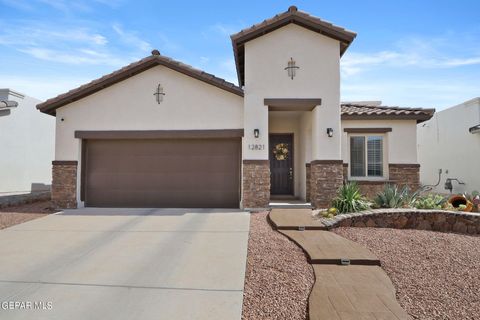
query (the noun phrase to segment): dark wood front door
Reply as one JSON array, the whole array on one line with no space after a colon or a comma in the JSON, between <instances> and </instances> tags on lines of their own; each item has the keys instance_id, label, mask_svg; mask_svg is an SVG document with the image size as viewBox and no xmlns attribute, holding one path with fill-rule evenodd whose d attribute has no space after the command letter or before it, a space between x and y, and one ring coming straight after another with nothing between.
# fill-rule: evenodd
<instances>
[{"instance_id":1,"label":"dark wood front door","mask_svg":"<svg viewBox=\"0 0 480 320\"><path fill-rule=\"evenodd\" d=\"M293 195L293 134L271 134L269 140L270 153L269 160L270 158L271 181L271 194L276 195Z\"/></svg>"}]
</instances>

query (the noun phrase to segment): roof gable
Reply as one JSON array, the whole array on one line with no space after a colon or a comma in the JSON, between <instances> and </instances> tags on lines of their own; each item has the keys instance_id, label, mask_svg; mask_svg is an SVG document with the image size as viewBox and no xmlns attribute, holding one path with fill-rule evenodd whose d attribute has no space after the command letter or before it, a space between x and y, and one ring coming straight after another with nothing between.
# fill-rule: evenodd
<instances>
[{"instance_id":1,"label":"roof gable","mask_svg":"<svg viewBox=\"0 0 480 320\"><path fill-rule=\"evenodd\" d=\"M251 27L243 30L231 36L232 43L236 65L239 84L240 86L244 85L244 57L245 43L259 37L292 23L334 39L340 41L340 56L344 53L356 36L356 33L347 30L341 27L337 26L301 11L298 11L297 7L292 6L286 11Z\"/></svg>"},{"instance_id":2,"label":"roof gable","mask_svg":"<svg viewBox=\"0 0 480 320\"><path fill-rule=\"evenodd\" d=\"M56 114L56 109L90 95L114 84L122 81L151 68L161 65L186 75L237 95L243 96L243 90L234 84L226 81L213 75L162 55L157 50L153 50L151 55L120 69L72 90L53 98L49 99L44 102L37 105L37 109L44 113L52 115Z\"/></svg>"}]
</instances>

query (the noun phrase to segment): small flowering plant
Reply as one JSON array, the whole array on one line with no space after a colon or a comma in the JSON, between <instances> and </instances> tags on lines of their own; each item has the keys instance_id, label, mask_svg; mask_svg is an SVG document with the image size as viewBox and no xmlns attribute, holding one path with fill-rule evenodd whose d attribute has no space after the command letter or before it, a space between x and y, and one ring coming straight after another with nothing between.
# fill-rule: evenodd
<instances>
[{"instance_id":1,"label":"small flowering plant","mask_svg":"<svg viewBox=\"0 0 480 320\"><path fill-rule=\"evenodd\" d=\"M276 145L275 146L273 149L273 153L275 156L276 160L286 160L288 156L289 152L288 148L288 144L284 143L280 143Z\"/></svg>"}]
</instances>

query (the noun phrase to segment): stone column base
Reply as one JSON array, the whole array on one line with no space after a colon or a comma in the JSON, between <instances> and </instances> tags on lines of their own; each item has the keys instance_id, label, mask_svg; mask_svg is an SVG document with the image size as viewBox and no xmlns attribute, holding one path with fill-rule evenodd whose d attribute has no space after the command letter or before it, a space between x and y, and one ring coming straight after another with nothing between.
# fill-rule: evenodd
<instances>
[{"instance_id":1,"label":"stone column base","mask_svg":"<svg viewBox=\"0 0 480 320\"><path fill-rule=\"evenodd\" d=\"M270 200L270 165L268 160L243 160L243 185L242 204L243 208L267 208Z\"/></svg>"},{"instance_id":2,"label":"stone column base","mask_svg":"<svg viewBox=\"0 0 480 320\"><path fill-rule=\"evenodd\" d=\"M307 163L306 166L306 202L310 202L311 200L311 167L310 163Z\"/></svg>"},{"instance_id":3,"label":"stone column base","mask_svg":"<svg viewBox=\"0 0 480 320\"><path fill-rule=\"evenodd\" d=\"M51 196L53 205L59 209L68 209L77 208L76 192L77 190L77 161L52 161L52 181Z\"/></svg>"},{"instance_id":4,"label":"stone column base","mask_svg":"<svg viewBox=\"0 0 480 320\"><path fill-rule=\"evenodd\" d=\"M395 164L389 163L389 179L399 186L407 185L411 190L417 190L420 185L420 178L419 174L420 166L419 164Z\"/></svg>"},{"instance_id":5,"label":"stone column base","mask_svg":"<svg viewBox=\"0 0 480 320\"><path fill-rule=\"evenodd\" d=\"M311 162L310 172L311 170L311 191L310 189L311 204L316 208L328 208L330 205L338 190L343 184L343 160L315 160Z\"/></svg>"}]
</instances>

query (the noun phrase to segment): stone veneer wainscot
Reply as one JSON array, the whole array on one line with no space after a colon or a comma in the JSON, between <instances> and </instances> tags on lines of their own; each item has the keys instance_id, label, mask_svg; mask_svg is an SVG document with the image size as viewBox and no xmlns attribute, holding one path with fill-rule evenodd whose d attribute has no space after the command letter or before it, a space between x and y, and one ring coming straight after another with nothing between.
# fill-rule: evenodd
<instances>
[{"instance_id":1,"label":"stone veneer wainscot","mask_svg":"<svg viewBox=\"0 0 480 320\"><path fill-rule=\"evenodd\" d=\"M267 208L270 200L270 165L268 160L243 160L243 195L242 204L243 208Z\"/></svg>"},{"instance_id":2,"label":"stone veneer wainscot","mask_svg":"<svg viewBox=\"0 0 480 320\"><path fill-rule=\"evenodd\" d=\"M316 208L325 208L329 207L338 190L343 185L343 164L342 160L315 160L310 163L310 197L312 206Z\"/></svg>"},{"instance_id":3,"label":"stone veneer wainscot","mask_svg":"<svg viewBox=\"0 0 480 320\"><path fill-rule=\"evenodd\" d=\"M77 208L76 194L77 190L77 171L78 161L52 161L52 187L51 192L52 202L55 207L65 209Z\"/></svg>"},{"instance_id":4,"label":"stone veneer wainscot","mask_svg":"<svg viewBox=\"0 0 480 320\"><path fill-rule=\"evenodd\" d=\"M357 182L362 193L364 195L370 198L375 197L379 192L383 191L385 183L395 184L402 188L405 184L412 190L417 190L420 186L419 176L420 164L389 164L389 180L382 180L378 181L372 180L358 180ZM348 172L349 168L347 163L343 163L343 173L346 180L348 177Z\"/></svg>"}]
</instances>

